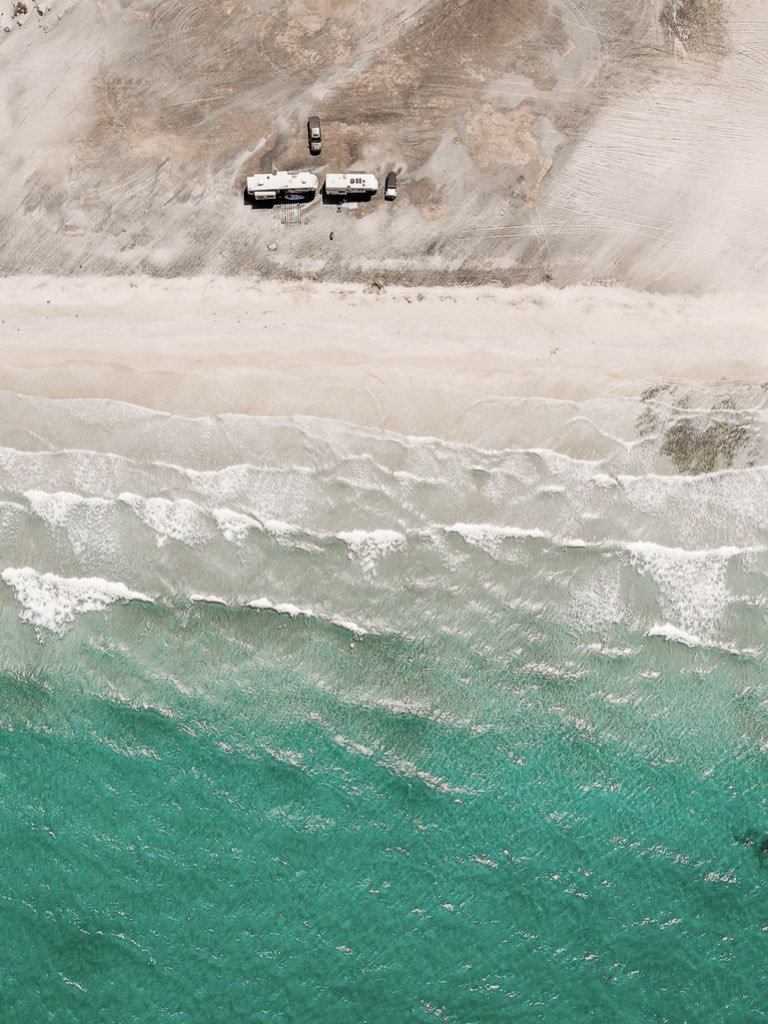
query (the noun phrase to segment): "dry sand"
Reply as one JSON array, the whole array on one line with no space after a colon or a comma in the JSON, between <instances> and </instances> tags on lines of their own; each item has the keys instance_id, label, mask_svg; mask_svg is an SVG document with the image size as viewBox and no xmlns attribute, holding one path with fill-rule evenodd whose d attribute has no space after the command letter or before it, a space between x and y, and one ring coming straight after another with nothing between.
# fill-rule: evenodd
<instances>
[{"instance_id":1,"label":"dry sand","mask_svg":"<svg viewBox=\"0 0 768 1024\"><path fill-rule=\"evenodd\" d=\"M768 263L768 147L762 127L768 103L768 10L760 0L275 0L26 0L27 15L10 18L15 0L0 0L9 32L0 34L0 181L0 272L180 276L215 274L414 284L605 283L665 291L764 290ZM400 198L394 205L375 200L343 213L315 201L298 225L281 225L278 211L253 210L242 202L247 172L311 165L317 170L401 170ZM323 157L313 161L306 152L305 121L310 112L323 117Z\"/></svg>"},{"instance_id":2,"label":"dry sand","mask_svg":"<svg viewBox=\"0 0 768 1024\"><path fill-rule=\"evenodd\" d=\"M400 432L471 441L495 447L536 442L534 424L507 413L511 400L536 396L574 402L613 395L638 396L645 389L671 380L768 382L768 298L733 295L703 298L646 295L615 288L432 289L425 292L397 287L378 292L360 286L257 284L216 278L160 282L149 280L20 278L8 280L0 296L0 388L49 398L96 397L116 399L170 411L326 416Z\"/></svg>"},{"instance_id":3,"label":"dry sand","mask_svg":"<svg viewBox=\"0 0 768 1024\"><path fill-rule=\"evenodd\" d=\"M756 0L146 0L28 0L0 2L0 125L7 143L0 151L0 274L6 275L0 304L0 387L30 394L115 398L174 411L328 415L380 427L499 445L532 442L519 415L510 426L506 403L533 395L571 402L615 393L633 395L667 380L768 380L768 230L768 146L761 128L768 102L768 11ZM251 171L306 166L316 170L400 170L400 198L339 209L314 201L297 224L281 224L280 210L254 210L243 201L244 179ZM323 118L324 156L313 162L306 151L305 122L310 112Z\"/></svg>"}]
</instances>

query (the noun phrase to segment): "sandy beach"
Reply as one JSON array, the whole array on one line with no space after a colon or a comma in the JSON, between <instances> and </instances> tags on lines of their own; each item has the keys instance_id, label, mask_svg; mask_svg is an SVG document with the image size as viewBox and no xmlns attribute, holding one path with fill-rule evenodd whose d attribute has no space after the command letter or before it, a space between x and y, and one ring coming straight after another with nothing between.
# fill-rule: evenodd
<instances>
[{"instance_id":1,"label":"sandy beach","mask_svg":"<svg viewBox=\"0 0 768 1024\"><path fill-rule=\"evenodd\" d=\"M522 437L524 418L510 425L506 409L510 400L540 397L574 402L617 395L637 397L647 388L683 380L707 383L734 381L761 383L768 380L768 299L731 295L703 298L641 295L624 289L578 288L375 290L361 286L306 285L207 279L190 280L17 278L5 280L1 301L0 388L24 394L58 398L94 397L120 400L172 412L324 416L400 432L501 445L535 439Z\"/></svg>"}]
</instances>

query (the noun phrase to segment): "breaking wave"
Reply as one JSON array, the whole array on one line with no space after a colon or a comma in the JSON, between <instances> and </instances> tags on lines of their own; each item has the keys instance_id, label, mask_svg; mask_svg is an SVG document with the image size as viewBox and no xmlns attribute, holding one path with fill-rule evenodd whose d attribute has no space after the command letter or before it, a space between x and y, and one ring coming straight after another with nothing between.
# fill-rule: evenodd
<instances>
[{"instance_id":1,"label":"breaking wave","mask_svg":"<svg viewBox=\"0 0 768 1024\"><path fill-rule=\"evenodd\" d=\"M20 617L23 621L58 633L79 614L102 612L115 602L137 601L148 604L153 603L152 599L143 594L131 590L123 584L98 578L66 578L50 573L40 573L28 567L4 569L0 575L2 579L12 590L21 607Z\"/></svg>"},{"instance_id":2,"label":"breaking wave","mask_svg":"<svg viewBox=\"0 0 768 1024\"><path fill-rule=\"evenodd\" d=\"M337 626L358 638L370 634L423 638L445 632L485 649L490 635L514 648L533 620L590 637L621 629L641 638L661 635L689 644L755 653L766 648L763 605L768 575L768 536L762 498L768 488L768 465L753 458L763 444L767 413L753 398L719 413L705 395L680 406L680 414L749 419L750 463L699 473L680 472L659 440L676 406L667 394L643 401L564 403L528 400L515 410L534 420L552 447L492 450L310 418L176 417L108 402L57 402L0 395L0 405L15 414L14 445L0 448L0 569L24 624L57 632L70 628L81 614L107 613L114 603L154 601L168 608L206 602ZM600 452L585 436L600 435Z\"/></svg>"}]
</instances>

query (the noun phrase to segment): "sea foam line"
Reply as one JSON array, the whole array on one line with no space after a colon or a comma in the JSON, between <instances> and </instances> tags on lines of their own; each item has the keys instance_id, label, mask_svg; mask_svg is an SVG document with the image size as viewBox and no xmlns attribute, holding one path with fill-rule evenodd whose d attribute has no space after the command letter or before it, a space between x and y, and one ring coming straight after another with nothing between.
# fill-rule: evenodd
<instances>
[{"instance_id":1,"label":"sea foam line","mask_svg":"<svg viewBox=\"0 0 768 1024\"><path fill-rule=\"evenodd\" d=\"M312 609L298 607L290 603L275 603L264 597L250 601L247 606L260 611L264 610L286 615L292 618L302 617L326 622L349 632L358 637L369 635L370 631L351 620L339 615L327 616Z\"/></svg>"},{"instance_id":2,"label":"sea foam line","mask_svg":"<svg viewBox=\"0 0 768 1024\"><path fill-rule=\"evenodd\" d=\"M565 549L579 548L602 551L627 551L632 557L667 556L682 559L720 558L726 560L744 554L765 554L768 550L765 545L730 546L690 549L648 541L636 541L607 538L592 540L562 535L533 526L461 522L427 525L415 529L361 528L330 532L264 517L250 510L246 512L224 507L211 508L190 499L149 498L125 492L114 498L86 497L66 491L50 492L30 490L23 494L33 513L54 528L66 528L80 509L126 508L156 534L158 546L171 539L193 546L206 545L217 533L230 543L242 545L251 531L268 535L288 547L293 539L305 538L322 544L342 542L366 575L375 576L378 559L384 556L405 550L410 540L439 540L450 534L459 535L465 543L481 549L493 557L505 540L540 540ZM24 508L13 503L14 512Z\"/></svg>"},{"instance_id":3,"label":"sea foam line","mask_svg":"<svg viewBox=\"0 0 768 1024\"><path fill-rule=\"evenodd\" d=\"M242 603L233 603L217 595L192 593L189 598L192 603L202 603L231 608L236 607L250 608L259 611L267 611L293 618L304 618L329 624L351 633L358 638L371 635L372 631L341 615L329 615L312 608L302 607L289 602L277 602L265 597L258 598Z\"/></svg>"},{"instance_id":4,"label":"sea foam line","mask_svg":"<svg viewBox=\"0 0 768 1024\"><path fill-rule=\"evenodd\" d=\"M738 656L766 660L765 651L754 648L740 648L712 640L704 639L679 628L670 623L666 622L656 624L646 631L645 636L651 638L658 638L690 648L699 648L705 650L711 650Z\"/></svg>"}]
</instances>

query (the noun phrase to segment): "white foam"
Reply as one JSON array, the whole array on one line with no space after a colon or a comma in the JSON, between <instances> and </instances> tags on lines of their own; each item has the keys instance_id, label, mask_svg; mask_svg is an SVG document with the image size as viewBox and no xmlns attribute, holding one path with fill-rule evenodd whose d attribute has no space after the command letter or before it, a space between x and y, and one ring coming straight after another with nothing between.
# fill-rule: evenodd
<instances>
[{"instance_id":1,"label":"white foam","mask_svg":"<svg viewBox=\"0 0 768 1024\"><path fill-rule=\"evenodd\" d=\"M377 569L377 564L381 557L395 551L402 551L406 545L406 538L404 534L393 530L381 529L370 531L360 529L351 531L341 532L335 535L346 544L352 557L357 558L365 575L370 576L375 576Z\"/></svg>"},{"instance_id":2,"label":"white foam","mask_svg":"<svg viewBox=\"0 0 768 1024\"><path fill-rule=\"evenodd\" d=\"M310 610L301 608L291 603L283 602L275 603L266 598L258 598L247 603L249 607L259 610L268 610L295 618L301 615L310 617L314 617L314 613Z\"/></svg>"},{"instance_id":3,"label":"white foam","mask_svg":"<svg viewBox=\"0 0 768 1024\"><path fill-rule=\"evenodd\" d=\"M360 626L352 620L341 616L335 615L326 620L338 627L354 634L358 637L368 635L368 630Z\"/></svg>"},{"instance_id":4,"label":"white foam","mask_svg":"<svg viewBox=\"0 0 768 1024\"><path fill-rule=\"evenodd\" d=\"M117 504L110 498L83 495L69 491L48 492L41 490L29 490L23 493L32 513L54 530L66 532L69 541L75 551L91 560L95 558L110 558L116 554L119 548L119 527L117 521Z\"/></svg>"},{"instance_id":5,"label":"white foam","mask_svg":"<svg viewBox=\"0 0 768 1024\"><path fill-rule=\"evenodd\" d=\"M596 653L605 657L613 659L629 657L639 654L642 648L630 646L620 647L608 645L602 642L593 642L585 645L585 650L592 653Z\"/></svg>"},{"instance_id":6,"label":"white foam","mask_svg":"<svg viewBox=\"0 0 768 1024\"><path fill-rule=\"evenodd\" d=\"M132 493L124 492L119 495L119 499L131 508L134 512L157 536L157 545L162 547L169 539L182 542L190 546L197 546L208 542L214 534L205 512L194 502L188 499L173 500L160 497L152 497L146 498Z\"/></svg>"},{"instance_id":7,"label":"white foam","mask_svg":"<svg viewBox=\"0 0 768 1024\"><path fill-rule=\"evenodd\" d=\"M367 746L356 742L340 734L333 736L333 742L340 746L344 747L350 754L359 754L366 757L371 757L374 752L373 748Z\"/></svg>"},{"instance_id":8,"label":"white foam","mask_svg":"<svg viewBox=\"0 0 768 1024\"><path fill-rule=\"evenodd\" d=\"M495 555L503 542L509 539L550 539L549 535L537 528L526 528L477 523L454 523L453 525L443 527L445 533L457 533L466 543L481 549L491 556Z\"/></svg>"},{"instance_id":9,"label":"white foam","mask_svg":"<svg viewBox=\"0 0 768 1024\"><path fill-rule=\"evenodd\" d=\"M299 527L283 521L274 519L266 519L263 523L264 530L274 536L279 537L287 537L301 532Z\"/></svg>"},{"instance_id":10,"label":"white foam","mask_svg":"<svg viewBox=\"0 0 768 1024\"><path fill-rule=\"evenodd\" d=\"M420 768L411 761L393 753L385 751L378 761L379 764L398 776L409 779L418 779L431 790L441 794L471 794L472 791L464 787L453 786L443 778Z\"/></svg>"},{"instance_id":11,"label":"white foam","mask_svg":"<svg viewBox=\"0 0 768 1024\"><path fill-rule=\"evenodd\" d=\"M346 750L349 754L367 757L376 757L376 764L401 777L420 780L429 788L438 793L458 795L472 793L468 789L451 785L444 779L420 768L412 762L390 751L383 749L378 743L373 748L357 742L342 734L335 734L332 738L334 743Z\"/></svg>"},{"instance_id":12,"label":"white foam","mask_svg":"<svg viewBox=\"0 0 768 1024\"><path fill-rule=\"evenodd\" d=\"M86 505L102 508L111 505L110 499L98 498L86 498L78 494L67 491L60 491L52 493L39 490L30 490L23 493L31 509L38 517L54 527L59 528L67 526L74 512Z\"/></svg>"},{"instance_id":13,"label":"white foam","mask_svg":"<svg viewBox=\"0 0 768 1024\"><path fill-rule=\"evenodd\" d=\"M457 716L445 709L435 708L424 702L413 699L405 700L380 694L375 694L364 691L357 692L344 688L337 688L322 679L317 685L319 689L332 695L339 703L354 707L361 707L371 710L383 710L394 716L409 716L427 719L440 724L448 724L458 729L470 728L476 733L478 729L484 732L484 727L472 724L470 719Z\"/></svg>"},{"instance_id":14,"label":"white foam","mask_svg":"<svg viewBox=\"0 0 768 1024\"><path fill-rule=\"evenodd\" d=\"M626 545L637 571L653 579L657 587L657 601L660 612L669 625L678 630L679 634L694 638L696 643L711 642L732 596L725 582L729 560L740 553L739 548L725 548L697 551L661 547L655 544L638 543Z\"/></svg>"},{"instance_id":15,"label":"white foam","mask_svg":"<svg viewBox=\"0 0 768 1024\"><path fill-rule=\"evenodd\" d=\"M259 519L255 515L238 512L228 508L215 508L212 513L218 527L222 532L226 540L232 543L243 544L252 530L264 531L279 540L293 536L302 531L298 526L276 519Z\"/></svg>"},{"instance_id":16,"label":"white foam","mask_svg":"<svg viewBox=\"0 0 768 1024\"><path fill-rule=\"evenodd\" d=\"M666 558L700 560L715 558L727 560L749 551L766 550L753 548L742 548L731 546L701 549L687 549L662 545L652 542L644 541L640 542L627 542L620 545L633 555L652 560L659 557Z\"/></svg>"},{"instance_id":17,"label":"white foam","mask_svg":"<svg viewBox=\"0 0 768 1024\"><path fill-rule=\"evenodd\" d=\"M310 608L302 608L294 604L286 602L274 602L265 597L249 601L246 606L259 610L264 610L286 615L292 618L303 617L326 622L352 633L358 637L367 636L370 631L349 619L338 615L329 616Z\"/></svg>"},{"instance_id":18,"label":"white foam","mask_svg":"<svg viewBox=\"0 0 768 1024\"><path fill-rule=\"evenodd\" d=\"M263 528L261 522L254 517L225 508L218 508L213 510L214 520L228 542L238 544L243 544L251 530L255 529L259 530Z\"/></svg>"},{"instance_id":19,"label":"white foam","mask_svg":"<svg viewBox=\"0 0 768 1024\"><path fill-rule=\"evenodd\" d=\"M85 578L70 578L58 576L52 573L40 573L29 567L18 568L8 567L0 574L3 580L13 591L16 598L23 607L19 617L25 622L56 632L62 632L67 624L73 622L76 615L91 612L100 612L116 601L139 601L152 604L152 599L141 593L131 590L122 583L105 580L97 577Z\"/></svg>"},{"instance_id":20,"label":"white foam","mask_svg":"<svg viewBox=\"0 0 768 1024\"><path fill-rule=\"evenodd\" d=\"M701 638L686 632L669 623L655 624L646 632L646 636L651 637L659 637L669 641L679 643L688 647L703 647L708 645Z\"/></svg>"}]
</instances>

